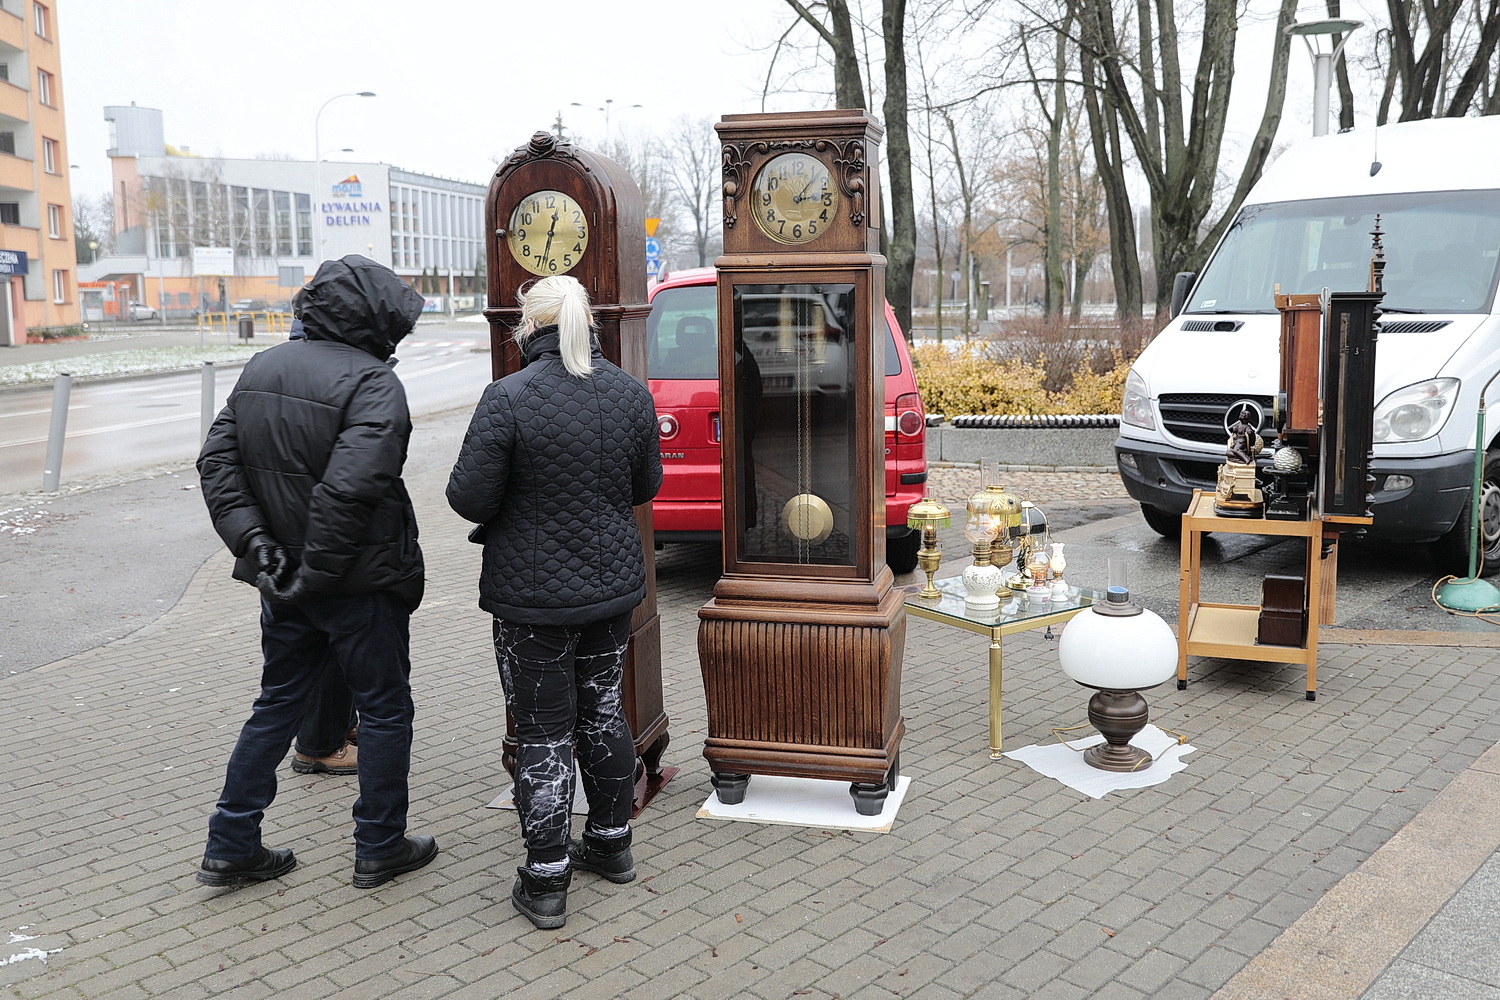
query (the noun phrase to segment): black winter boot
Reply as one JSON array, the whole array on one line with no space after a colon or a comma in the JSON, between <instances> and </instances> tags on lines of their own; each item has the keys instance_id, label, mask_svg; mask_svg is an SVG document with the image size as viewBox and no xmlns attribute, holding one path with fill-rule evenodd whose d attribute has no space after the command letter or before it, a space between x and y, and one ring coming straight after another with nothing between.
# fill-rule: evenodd
<instances>
[{"instance_id":1,"label":"black winter boot","mask_svg":"<svg viewBox=\"0 0 1500 1000\"><path fill-rule=\"evenodd\" d=\"M566 898L572 875L571 868L557 875L539 875L524 866L517 869L518 877L513 887L512 897L513 905L539 929L553 929L562 927L566 920Z\"/></svg>"},{"instance_id":2,"label":"black winter boot","mask_svg":"<svg viewBox=\"0 0 1500 1000\"><path fill-rule=\"evenodd\" d=\"M630 849L632 834L628 830L624 835L613 838L599 838L585 830L580 841L570 840L569 855L572 866L595 873L617 884L627 883L635 879L636 874Z\"/></svg>"}]
</instances>

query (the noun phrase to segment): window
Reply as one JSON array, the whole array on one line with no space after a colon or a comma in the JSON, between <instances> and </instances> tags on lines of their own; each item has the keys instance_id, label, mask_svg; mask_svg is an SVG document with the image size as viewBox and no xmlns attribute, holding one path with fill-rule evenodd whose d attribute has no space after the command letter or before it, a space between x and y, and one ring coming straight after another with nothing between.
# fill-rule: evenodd
<instances>
[{"instance_id":1,"label":"window","mask_svg":"<svg viewBox=\"0 0 1500 1000\"><path fill-rule=\"evenodd\" d=\"M9 81L9 67L8 63L0 62L0 81Z\"/></svg>"},{"instance_id":2,"label":"window","mask_svg":"<svg viewBox=\"0 0 1500 1000\"><path fill-rule=\"evenodd\" d=\"M20 225L19 203L8 203L0 202L0 224L9 225Z\"/></svg>"},{"instance_id":3,"label":"window","mask_svg":"<svg viewBox=\"0 0 1500 1000\"><path fill-rule=\"evenodd\" d=\"M53 174L58 173L58 144L55 139L43 138L43 165L45 172Z\"/></svg>"},{"instance_id":4,"label":"window","mask_svg":"<svg viewBox=\"0 0 1500 1000\"><path fill-rule=\"evenodd\" d=\"M263 189L252 189L255 234L254 243L254 255L266 257L274 254L274 237L271 192Z\"/></svg>"},{"instance_id":5,"label":"window","mask_svg":"<svg viewBox=\"0 0 1500 1000\"><path fill-rule=\"evenodd\" d=\"M51 238L58 239L62 238L62 226L63 210L61 205L49 204L47 209L48 223L48 231Z\"/></svg>"},{"instance_id":6,"label":"window","mask_svg":"<svg viewBox=\"0 0 1500 1000\"><path fill-rule=\"evenodd\" d=\"M36 35L45 39L50 39L51 35L50 26L50 13L48 8L40 3L33 3L34 17L34 28Z\"/></svg>"},{"instance_id":7,"label":"window","mask_svg":"<svg viewBox=\"0 0 1500 1000\"><path fill-rule=\"evenodd\" d=\"M15 134L12 130L11 132L0 132L0 152L12 155L15 155Z\"/></svg>"},{"instance_id":8,"label":"window","mask_svg":"<svg viewBox=\"0 0 1500 1000\"><path fill-rule=\"evenodd\" d=\"M68 271L64 270L53 270L53 302L59 304L66 301Z\"/></svg>"},{"instance_id":9,"label":"window","mask_svg":"<svg viewBox=\"0 0 1500 1000\"><path fill-rule=\"evenodd\" d=\"M274 191L273 195L276 233L275 253L279 255L290 255L294 252L293 245L293 226L291 193L283 191Z\"/></svg>"},{"instance_id":10,"label":"window","mask_svg":"<svg viewBox=\"0 0 1500 1000\"><path fill-rule=\"evenodd\" d=\"M52 84L52 75L44 70L38 69L37 74L37 96L39 103L48 106L53 106Z\"/></svg>"},{"instance_id":11,"label":"window","mask_svg":"<svg viewBox=\"0 0 1500 1000\"><path fill-rule=\"evenodd\" d=\"M297 256L313 256L311 201L310 195L298 193L295 195L296 209Z\"/></svg>"}]
</instances>

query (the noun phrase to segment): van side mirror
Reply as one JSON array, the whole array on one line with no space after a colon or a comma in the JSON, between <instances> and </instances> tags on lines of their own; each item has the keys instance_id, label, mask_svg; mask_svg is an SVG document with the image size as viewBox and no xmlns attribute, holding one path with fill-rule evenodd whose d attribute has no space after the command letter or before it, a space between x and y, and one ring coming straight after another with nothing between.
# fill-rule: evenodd
<instances>
[{"instance_id":1,"label":"van side mirror","mask_svg":"<svg viewBox=\"0 0 1500 1000\"><path fill-rule=\"evenodd\" d=\"M1189 293L1196 278L1196 272L1180 272L1175 274L1170 304L1169 319L1175 319L1183 310Z\"/></svg>"}]
</instances>

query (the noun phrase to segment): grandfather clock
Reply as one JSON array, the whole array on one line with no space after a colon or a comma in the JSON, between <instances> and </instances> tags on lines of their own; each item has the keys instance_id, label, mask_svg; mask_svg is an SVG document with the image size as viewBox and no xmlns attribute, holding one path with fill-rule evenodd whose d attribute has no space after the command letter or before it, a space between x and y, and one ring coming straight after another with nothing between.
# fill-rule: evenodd
<instances>
[{"instance_id":1,"label":"grandfather clock","mask_svg":"<svg viewBox=\"0 0 1500 1000\"><path fill-rule=\"evenodd\" d=\"M598 325L597 333L605 358L644 381L647 377L646 318L650 311L645 292L644 211L639 188L627 172L609 158L576 147L543 130L516 151L495 171L486 200L488 295L493 374L496 379L519 369L522 361L512 335L520 320L519 294L543 276L569 274L588 290ZM622 691L625 717L632 731L639 763L635 802L638 811L677 770L660 766L669 738L662 694L660 620L657 613L651 504L635 508L646 562L647 596L634 613ZM515 748L513 722L508 716L503 761L513 773Z\"/></svg>"},{"instance_id":2,"label":"grandfather clock","mask_svg":"<svg viewBox=\"0 0 1500 1000\"><path fill-rule=\"evenodd\" d=\"M858 813L877 815L896 782L903 725L898 701L906 615L884 558L883 420L884 344L874 333L884 300L884 258L879 255L877 149L884 129L861 110L727 115L715 126L722 145L724 255L717 260L722 443L723 575L700 614L699 655L705 685L709 732L703 751L721 802L742 802L752 774L848 780Z\"/></svg>"}]
</instances>

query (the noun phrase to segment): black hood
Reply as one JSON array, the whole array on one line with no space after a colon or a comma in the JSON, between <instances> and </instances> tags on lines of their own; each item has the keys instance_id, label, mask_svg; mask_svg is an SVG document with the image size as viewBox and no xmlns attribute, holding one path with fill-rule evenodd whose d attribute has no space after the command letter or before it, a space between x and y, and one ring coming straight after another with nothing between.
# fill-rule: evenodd
<instances>
[{"instance_id":1,"label":"black hood","mask_svg":"<svg viewBox=\"0 0 1500 1000\"><path fill-rule=\"evenodd\" d=\"M301 320L309 339L338 341L355 347L383 360L390 358L400 340L411 331L424 306L424 298L387 267L361 255L352 254L335 261L325 261L307 286L301 304Z\"/></svg>"}]
</instances>

